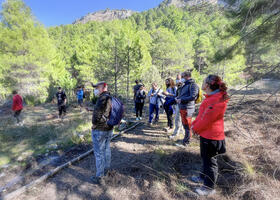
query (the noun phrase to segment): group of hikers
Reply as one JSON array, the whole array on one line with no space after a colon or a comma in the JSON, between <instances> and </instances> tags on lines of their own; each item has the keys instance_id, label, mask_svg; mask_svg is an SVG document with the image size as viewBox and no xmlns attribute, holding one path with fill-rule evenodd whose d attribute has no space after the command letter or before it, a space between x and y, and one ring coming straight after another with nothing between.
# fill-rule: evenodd
<instances>
[{"instance_id":1,"label":"group of hikers","mask_svg":"<svg viewBox=\"0 0 280 200\"><path fill-rule=\"evenodd\" d=\"M159 121L159 109L163 108L167 117L167 132L174 131L168 138L174 138L184 129L184 138L182 144L186 147L190 142L192 134L196 134L200 136L200 150L202 161L202 169L199 176L192 176L191 181L198 183L203 183L203 186L196 188L195 192L201 195L209 195L215 193L214 187L217 179L218 173L217 155L221 154L226 152L224 128L224 116L229 98L226 85L220 77L216 75L208 75L204 80L201 88L195 82L190 71L188 71L178 74L175 81L171 78L165 79L166 91L163 91L156 83L152 83L151 88L147 93L144 84L140 81L136 81L134 88L134 98L136 117L137 121L143 119L143 109L147 96L149 103L149 116L147 121L151 126ZM108 86L106 82L100 82L96 84L91 84L94 89L94 94L99 97L93 109L86 109L93 112L92 119L92 137L96 168L96 174L92 178L93 184L104 184L104 178L110 169L111 161L111 156L110 141L113 134L113 128L118 125L122 118L124 112L122 103L116 98L111 95L108 90ZM66 106L67 97L60 87L56 95L59 111L59 116L66 113ZM15 111L14 116L17 118L22 108L17 106L23 99L14 91L14 98L13 110ZM192 122L192 117L195 111L195 103L201 103L197 118ZM78 103L82 106L82 87L77 92ZM202 102L202 89L205 93L205 97Z\"/></svg>"}]
</instances>

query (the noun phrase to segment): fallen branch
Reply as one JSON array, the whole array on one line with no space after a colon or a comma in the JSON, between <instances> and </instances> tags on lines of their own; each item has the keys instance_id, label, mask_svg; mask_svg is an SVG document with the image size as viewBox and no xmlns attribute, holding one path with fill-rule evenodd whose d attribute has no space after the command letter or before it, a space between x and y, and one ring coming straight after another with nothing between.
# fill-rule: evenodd
<instances>
[{"instance_id":1,"label":"fallen branch","mask_svg":"<svg viewBox=\"0 0 280 200\"><path fill-rule=\"evenodd\" d=\"M43 182L60 171L61 170L86 157L90 154L93 153L93 149L92 149L88 151L66 163L52 170L39 178L24 186L6 195L1 199L4 200L9 200L13 199L22 194L36 185ZM132 126L124 130L119 132L119 133L115 135L110 139L112 140L117 137L126 132L131 130L140 124L142 123L140 121Z\"/></svg>"}]
</instances>

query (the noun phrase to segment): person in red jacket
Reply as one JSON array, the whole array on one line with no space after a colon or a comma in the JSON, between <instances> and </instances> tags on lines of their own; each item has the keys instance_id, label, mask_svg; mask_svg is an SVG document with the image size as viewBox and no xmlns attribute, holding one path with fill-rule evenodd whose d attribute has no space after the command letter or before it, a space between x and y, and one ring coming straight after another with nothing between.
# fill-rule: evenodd
<instances>
[{"instance_id":1,"label":"person in red jacket","mask_svg":"<svg viewBox=\"0 0 280 200\"><path fill-rule=\"evenodd\" d=\"M21 122L20 117L21 112L23 108L23 102L22 97L18 94L16 90L15 90L11 93L13 94L13 98L12 109L14 112L14 117L16 118L18 126L19 125L23 125L23 122Z\"/></svg>"},{"instance_id":2,"label":"person in red jacket","mask_svg":"<svg viewBox=\"0 0 280 200\"><path fill-rule=\"evenodd\" d=\"M202 171L200 176L195 177L194 175L191 179L195 182L203 182L204 186L196 189L196 192L200 195L207 195L215 193L214 186L216 182L218 173L217 156L218 155L226 152L225 145L224 122L224 116L229 98L227 94L227 89L226 84L222 81L220 77L216 75L209 75L204 81L202 88L206 93L205 98L200 107L198 116L192 124L192 129L194 133L200 135L200 151L203 163L202 167Z\"/></svg>"}]
</instances>

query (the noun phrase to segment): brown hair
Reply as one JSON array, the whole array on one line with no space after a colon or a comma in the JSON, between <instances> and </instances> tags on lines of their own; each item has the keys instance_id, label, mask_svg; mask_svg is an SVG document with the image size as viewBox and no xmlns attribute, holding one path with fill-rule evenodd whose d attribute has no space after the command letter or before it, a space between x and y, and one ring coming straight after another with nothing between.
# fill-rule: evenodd
<instances>
[{"instance_id":1,"label":"brown hair","mask_svg":"<svg viewBox=\"0 0 280 200\"><path fill-rule=\"evenodd\" d=\"M206 82L209 86L212 91L214 91L218 89L223 93L223 99L228 101L229 97L227 93L227 87L225 82L223 82L223 81L219 76L215 75L208 75L207 79L206 77Z\"/></svg>"},{"instance_id":2,"label":"brown hair","mask_svg":"<svg viewBox=\"0 0 280 200\"><path fill-rule=\"evenodd\" d=\"M172 78L168 78L167 80L166 78L166 82L168 80L170 84L169 87L174 88L176 85L173 79Z\"/></svg>"}]
</instances>

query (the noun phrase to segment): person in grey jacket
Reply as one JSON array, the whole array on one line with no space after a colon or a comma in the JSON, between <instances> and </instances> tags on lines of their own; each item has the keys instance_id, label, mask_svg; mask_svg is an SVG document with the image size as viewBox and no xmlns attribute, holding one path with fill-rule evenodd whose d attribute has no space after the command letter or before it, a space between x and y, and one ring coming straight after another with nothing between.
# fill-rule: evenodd
<instances>
[{"instance_id":1,"label":"person in grey jacket","mask_svg":"<svg viewBox=\"0 0 280 200\"><path fill-rule=\"evenodd\" d=\"M176 98L176 101L179 106L182 122L185 132L185 136L183 140L183 145L185 146L189 144L191 136L191 129L190 131L192 116L195 111L195 101L198 95L199 89L199 88L191 76L191 72L186 71L181 74L182 78L181 80L183 83L180 93Z\"/></svg>"}]
</instances>

